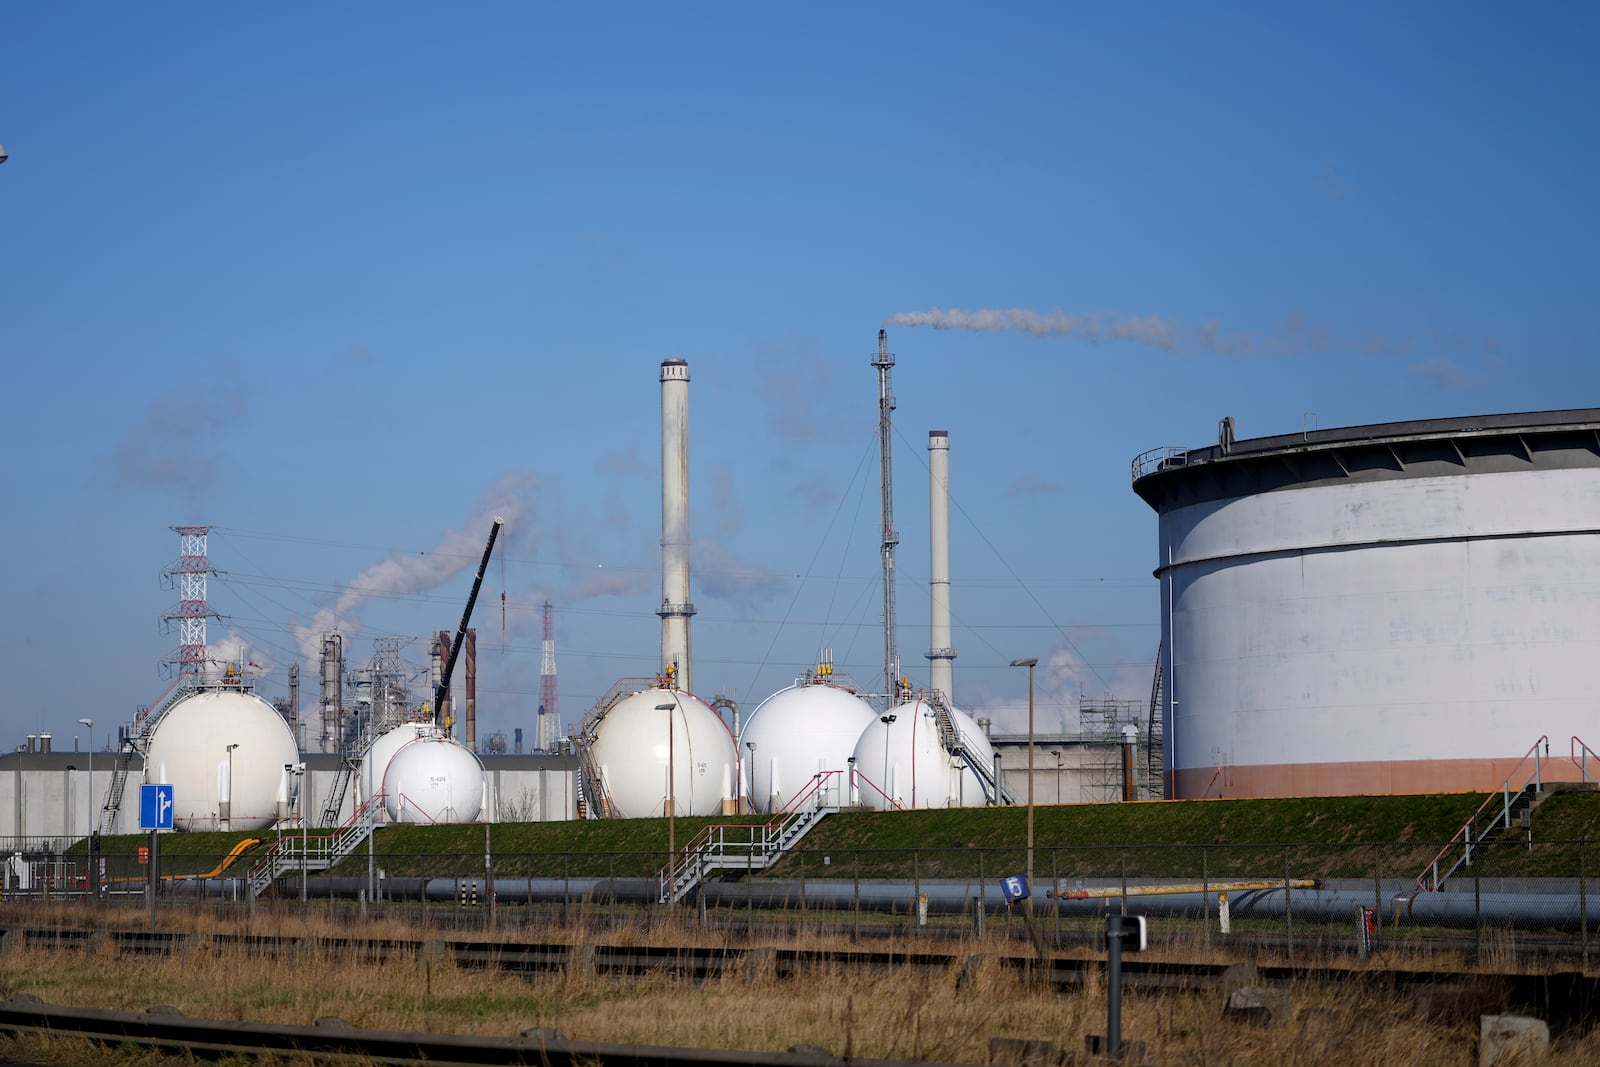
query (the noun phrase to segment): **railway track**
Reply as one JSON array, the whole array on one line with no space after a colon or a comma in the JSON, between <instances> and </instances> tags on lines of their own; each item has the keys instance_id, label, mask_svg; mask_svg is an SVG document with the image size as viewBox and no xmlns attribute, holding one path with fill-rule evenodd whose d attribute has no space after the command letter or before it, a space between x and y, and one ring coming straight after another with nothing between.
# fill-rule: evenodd
<instances>
[{"instance_id":1,"label":"railway track","mask_svg":"<svg viewBox=\"0 0 1600 1067\"><path fill-rule=\"evenodd\" d=\"M953 976L958 985L983 962L992 961L1004 969L1063 992L1104 977L1100 959L1054 958L1042 961L1025 954L803 949L759 947L602 945L457 939L340 938L53 927L0 927L0 952L23 946L84 954L103 949L124 954L166 956L198 952L233 953L284 960L312 951L363 962L448 960L460 967L495 970L531 979L553 975L626 980L667 977L696 984L731 975L750 982L765 977L788 979L845 971ZM1473 999L1519 1006L1557 1025L1589 1025L1600 1016L1600 978L1572 970L1532 974L1324 964L1278 965L1173 961L1125 956L1121 965L1125 989L1207 991L1247 984L1288 985L1295 982L1329 986L1363 983L1439 1006L1470 992Z\"/></svg>"}]
</instances>

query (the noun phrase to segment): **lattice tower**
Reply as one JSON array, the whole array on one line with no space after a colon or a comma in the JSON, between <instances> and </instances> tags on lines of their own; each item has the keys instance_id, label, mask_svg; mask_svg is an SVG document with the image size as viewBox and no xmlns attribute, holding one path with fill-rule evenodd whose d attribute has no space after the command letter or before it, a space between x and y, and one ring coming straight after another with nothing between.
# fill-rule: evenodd
<instances>
[{"instance_id":1,"label":"lattice tower","mask_svg":"<svg viewBox=\"0 0 1600 1067\"><path fill-rule=\"evenodd\" d=\"M176 526L171 528L180 535L180 557L175 563L162 571L163 582L169 587L176 586L180 595L177 605L161 617L167 633L175 623L179 634L179 648L162 663L169 674L199 676L207 665L207 642L206 623L210 614L207 603L207 578L211 571L208 560L208 526Z\"/></svg>"}]
</instances>

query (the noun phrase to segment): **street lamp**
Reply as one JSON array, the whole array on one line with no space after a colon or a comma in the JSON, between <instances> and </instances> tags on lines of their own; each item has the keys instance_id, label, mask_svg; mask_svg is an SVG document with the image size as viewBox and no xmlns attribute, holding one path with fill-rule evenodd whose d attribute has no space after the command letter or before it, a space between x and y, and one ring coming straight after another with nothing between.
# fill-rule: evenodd
<instances>
[{"instance_id":1,"label":"street lamp","mask_svg":"<svg viewBox=\"0 0 1600 1067\"><path fill-rule=\"evenodd\" d=\"M893 794L898 793L897 782L889 782L890 750L891 746L889 736L886 730L884 745L884 758L883 779L880 789L886 799L886 811L898 806ZM880 716L880 722L887 727L897 721L897 715L891 713ZM915 737L913 737L913 747L915 743Z\"/></svg>"},{"instance_id":2,"label":"street lamp","mask_svg":"<svg viewBox=\"0 0 1600 1067\"><path fill-rule=\"evenodd\" d=\"M93 720L89 718L80 718L77 722L86 727L89 735L88 756L88 778L86 832L86 838L92 838L93 825L94 797L93 756Z\"/></svg>"},{"instance_id":3,"label":"street lamp","mask_svg":"<svg viewBox=\"0 0 1600 1067\"><path fill-rule=\"evenodd\" d=\"M1038 661L1037 657L1015 659L1010 663L1010 667L1026 667L1028 671L1028 749L1026 874L1030 893L1025 907L1031 912L1033 908L1032 888L1034 873L1034 671Z\"/></svg>"},{"instance_id":4,"label":"street lamp","mask_svg":"<svg viewBox=\"0 0 1600 1067\"><path fill-rule=\"evenodd\" d=\"M665 703L656 705L656 709L668 712L669 737L668 754L668 787L666 804L668 809L669 833L669 865L675 862L675 775L674 752L674 716L677 706L674 697L674 703Z\"/></svg>"},{"instance_id":5,"label":"street lamp","mask_svg":"<svg viewBox=\"0 0 1600 1067\"><path fill-rule=\"evenodd\" d=\"M306 901L308 876L307 865L308 841L308 833L305 819L303 781L307 765L303 762L283 765L286 774L292 776L294 792L291 798L291 803L298 801L299 815L302 831L302 841L300 855L302 873L300 898L302 902Z\"/></svg>"}]
</instances>

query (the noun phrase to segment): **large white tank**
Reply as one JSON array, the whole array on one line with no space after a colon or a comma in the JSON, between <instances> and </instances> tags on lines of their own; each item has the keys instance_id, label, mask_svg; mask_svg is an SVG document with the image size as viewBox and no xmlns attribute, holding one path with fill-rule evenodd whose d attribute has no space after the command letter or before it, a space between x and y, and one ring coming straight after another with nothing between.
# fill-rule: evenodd
<instances>
[{"instance_id":1,"label":"large white tank","mask_svg":"<svg viewBox=\"0 0 1600 1067\"><path fill-rule=\"evenodd\" d=\"M737 762L732 735L720 716L704 702L693 695L670 689L647 689L621 699L596 723L590 749L591 766L601 777L616 816L628 818L665 816L669 794L674 799L676 814L702 816L722 814L724 802L733 798ZM669 712L659 706L674 705Z\"/></svg>"},{"instance_id":2,"label":"large white tank","mask_svg":"<svg viewBox=\"0 0 1600 1067\"><path fill-rule=\"evenodd\" d=\"M176 704L160 718L145 754L145 783L173 785L174 827L179 830L260 830L273 826L283 766L300 759L292 730L274 708L252 693L231 689L199 691ZM229 818L222 821L225 801Z\"/></svg>"},{"instance_id":3,"label":"large white tank","mask_svg":"<svg viewBox=\"0 0 1600 1067\"><path fill-rule=\"evenodd\" d=\"M1550 741L1540 772L1548 779L1578 776L1566 758L1575 736L1595 740L1593 667L1600 650L1600 409L1382 424L1236 441L1228 419L1217 447L1158 451L1135 460L1134 489L1157 513L1169 797L1360 794L1496 789L1510 776L1518 787L1534 770L1521 760L1542 736Z\"/></svg>"},{"instance_id":4,"label":"large white tank","mask_svg":"<svg viewBox=\"0 0 1600 1067\"><path fill-rule=\"evenodd\" d=\"M877 718L874 709L852 690L812 677L767 698L751 715L740 733L739 746L746 764L745 778L752 807L761 813L779 810L803 792L823 807L848 804L848 761L864 729ZM826 776L813 788L813 779L821 772Z\"/></svg>"},{"instance_id":5,"label":"large white tank","mask_svg":"<svg viewBox=\"0 0 1600 1067\"><path fill-rule=\"evenodd\" d=\"M484 770L477 757L462 745L442 734L432 733L419 736L405 744L388 760L383 779L384 806L390 821L408 823L464 823L476 820L482 811L485 780Z\"/></svg>"},{"instance_id":6,"label":"large white tank","mask_svg":"<svg viewBox=\"0 0 1600 1067\"><path fill-rule=\"evenodd\" d=\"M875 809L973 807L985 806L989 801L982 782L969 764L971 759L986 759L992 774L993 749L973 718L955 710L949 714L967 752L967 758L953 757L942 741L934 709L921 699L899 705L873 719L862 733L853 751L858 803Z\"/></svg>"},{"instance_id":7,"label":"large white tank","mask_svg":"<svg viewBox=\"0 0 1600 1067\"><path fill-rule=\"evenodd\" d=\"M402 723L380 735L363 755L358 777L360 803L381 790L388 764L404 746L421 737L442 737L444 732L431 721Z\"/></svg>"}]
</instances>

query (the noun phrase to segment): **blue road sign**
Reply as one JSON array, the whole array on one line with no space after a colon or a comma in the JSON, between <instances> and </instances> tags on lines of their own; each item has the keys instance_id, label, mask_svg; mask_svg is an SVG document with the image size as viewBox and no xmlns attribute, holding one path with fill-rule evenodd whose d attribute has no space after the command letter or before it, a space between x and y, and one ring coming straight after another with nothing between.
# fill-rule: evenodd
<instances>
[{"instance_id":1,"label":"blue road sign","mask_svg":"<svg viewBox=\"0 0 1600 1067\"><path fill-rule=\"evenodd\" d=\"M1003 878L1001 885L1005 901L1009 904L1030 897L1031 893L1027 878L1023 875L1014 875Z\"/></svg>"},{"instance_id":2,"label":"blue road sign","mask_svg":"<svg viewBox=\"0 0 1600 1067\"><path fill-rule=\"evenodd\" d=\"M173 815L174 811L173 786L169 784L146 784L141 786L140 809L140 827L144 830L173 830Z\"/></svg>"}]
</instances>

